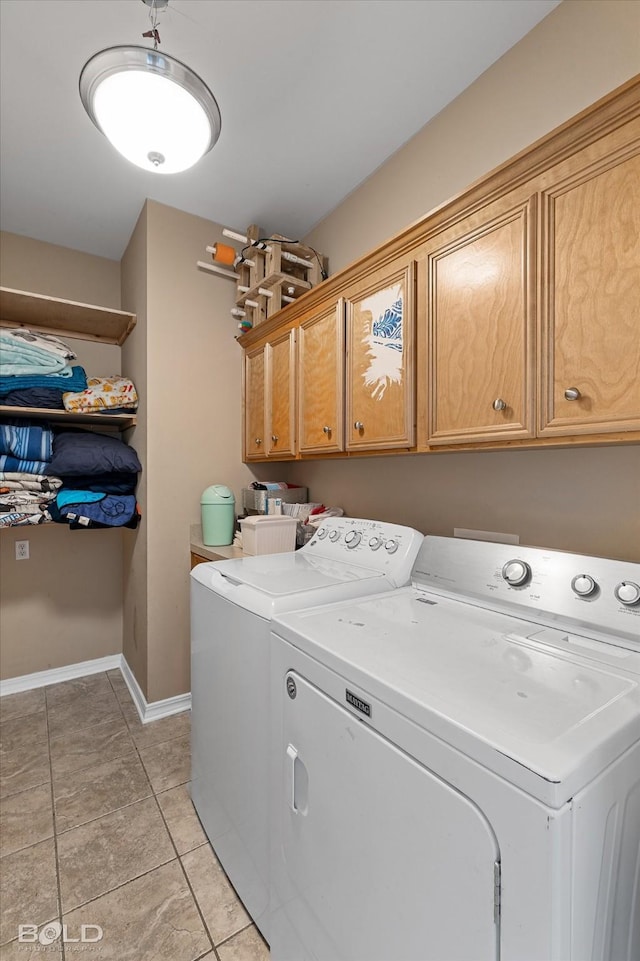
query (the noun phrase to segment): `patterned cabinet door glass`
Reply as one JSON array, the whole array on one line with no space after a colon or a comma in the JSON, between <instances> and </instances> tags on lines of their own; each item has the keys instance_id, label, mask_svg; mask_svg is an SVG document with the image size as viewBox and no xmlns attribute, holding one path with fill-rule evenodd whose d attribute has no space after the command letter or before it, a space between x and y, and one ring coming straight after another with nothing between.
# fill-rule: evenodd
<instances>
[{"instance_id":1,"label":"patterned cabinet door glass","mask_svg":"<svg viewBox=\"0 0 640 961\"><path fill-rule=\"evenodd\" d=\"M270 458L290 457L295 455L295 398L296 381L295 372L295 330L290 330L281 336L270 341L266 346L267 392L267 422L266 436L267 451Z\"/></svg>"},{"instance_id":2,"label":"patterned cabinet door glass","mask_svg":"<svg viewBox=\"0 0 640 961\"><path fill-rule=\"evenodd\" d=\"M640 429L640 152L637 144L578 171L543 194L542 215L543 250L541 296L541 412L540 435L560 435Z\"/></svg>"},{"instance_id":3,"label":"patterned cabinet door glass","mask_svg":"<svg viewBox=\"0 0 640 961\"><path fill-rule=\"evenodd\" d=\"M263 346L245 352L244 403L245 441L245 460L262 460L266 458L267 450L265 442L265 350Z\"/></svg>"},{"instance_id":4,"label":"patterned cabinet door glass","mask_svg":"<svg viewBox=\"0 0 640 961\"><path fill-rule=\"evenodd\" d=\"M299 454L344 451L344 431L343 427L344 411L344 301L341 297L335 305L326 311L302 321L298 330L299 412Z\"/></svg>"},{"instance_id":5,"label":"patterned cabinet door glass","mask_svg":"<svg viewBox=\"0 0 640 961\"><path fill-rule=\"evenodd\" d=\"M505 210L505 202L495 203L448 229L430 245L427 264L428 277L420 276L419 291L426 289L429 319L428 330L429 349L430 409L429 445L533 437L534 335L535 231L533 198Z\"/></svg>"},{"instance_id":6,"label":"patterned cabinet door glass","mask_svg":"<svg viewBox=\"0 0 640 961\"><path fill-rule=\"evenodd\" d=\"M346 302L347 344L347 417L346 446L348 450L409 447L415 444L414 411L414 264L400 270L377 275L363 292Z\"/></svg>"}]
</instances>

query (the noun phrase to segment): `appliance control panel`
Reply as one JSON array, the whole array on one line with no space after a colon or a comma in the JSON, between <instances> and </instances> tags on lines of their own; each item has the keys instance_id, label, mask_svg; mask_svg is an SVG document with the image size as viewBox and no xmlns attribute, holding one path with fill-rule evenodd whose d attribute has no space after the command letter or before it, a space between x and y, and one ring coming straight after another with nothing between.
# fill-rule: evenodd
<instances>
[{"instance_id":1,"label":"appliance control panel","mask_svg":"<svg viewBox=\"0 0 640 961\"><path fill-rule=\"evenodd\" d=\"M306 553L341 561L385 573L398 585L407 584L419 549L424 539L422 534L412 528L380 521L341 517L325 519L311 540L300 550Z\"/></svg>"},{"instance_id":2,"label":"appliance control panel","mask_svg":"<svg viewBox=\"0 0 640 961\"><path fill-rule=\"evenodd\" d=\"M640 564L546 549L442 537L427 536L421 548L412 575L412 583L417 587L480 603L484 607L506 610L529 619L583 633L602 639L625 642L624 646L640 651Z\"/></svg>"}]
</instances>

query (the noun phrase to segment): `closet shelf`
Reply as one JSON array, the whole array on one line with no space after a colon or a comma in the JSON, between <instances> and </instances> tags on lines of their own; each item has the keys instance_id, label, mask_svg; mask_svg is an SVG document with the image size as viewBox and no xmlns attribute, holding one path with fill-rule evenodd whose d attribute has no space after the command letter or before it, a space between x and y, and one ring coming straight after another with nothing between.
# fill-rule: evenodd
<instances>
[{"instance_id":1,"label":"closet shelf","mask_svg":"<svg viewBox=\"0 0 640 961\"><path fill-rule=\"evenodd\" d=\"M33 419L44 420L54 423L62 423L71 425L75 424L102 428L112 428L123 431L136 426L136 415L127 413L115 414L87 413L80 413L63 410L43 408L25 407L16 407L4 405L0 405L0 417L8 417L16 419Z\"/></svg>"},{"instance_id":2,"label":"closet shelf","mask_svg":"<svg viewBox=\"0 0 640 961\"><path fill-rule=\"evenodd\" d=\"M121 346L136 325L136 314L119 310L91 305L4 287L0 287L0 327L24 327L57 335Z\"/></svg>"}]
</instances>

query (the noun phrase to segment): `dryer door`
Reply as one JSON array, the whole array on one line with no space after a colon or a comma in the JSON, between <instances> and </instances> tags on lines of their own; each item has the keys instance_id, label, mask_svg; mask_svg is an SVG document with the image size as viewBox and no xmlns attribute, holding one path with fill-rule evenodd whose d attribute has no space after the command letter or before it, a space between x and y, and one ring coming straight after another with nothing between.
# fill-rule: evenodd
<instances>
[{"instance_id":1,"label":"dryer door","mask_svg":"<svg viewBox=\"0 0 640 961\"><path fill-rule=\"evenodd\" d=\"M271 949L273 961L391 961L491 961L498 957L499 915L494 909L495 879L499 871L499 853L493 830L480 810L468 799L292 670L287 676L288 691L282 690L281 778L274 800L279 809L274 818L277 857L274 908L271 931Z\"/></svg>"}]
</instances>

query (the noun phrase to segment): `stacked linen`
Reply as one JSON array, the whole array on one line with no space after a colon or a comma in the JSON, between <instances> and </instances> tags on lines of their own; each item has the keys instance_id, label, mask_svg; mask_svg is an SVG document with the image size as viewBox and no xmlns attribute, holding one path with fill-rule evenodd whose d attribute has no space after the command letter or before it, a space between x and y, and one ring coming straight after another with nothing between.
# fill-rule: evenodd
<instances>
[{"instance_id":1,"label":"stacked linen","mask_svg":"<svg viewBox=\"0 0 640 961\"><path fill-rule=\"evenodd\" d=\"M22 328L0 331L0 401L7 406L23 406L53 409L63 409L63 393L83 391L87 385L86 373L81 366L71 366L71 361L77 356L68 345L54 336L35 332Z\"/></svg>"},{"instance_id":2,"label":"stacked linen","mask_svg":"<svg viewBox=\"0 0 640 961\"><path fill-rule=\"evenodd\" d=\"M0 528L5 527L34 525L50 522L52 518L50 508L55 500L57 492L62 485L62 480L56 477L33 474L26 472L2 472L0 474Z\"/></svg>"},{"instance_id":3,"label":"stacked linen","mask_svg":"<svg viewBox=\"0 0 640 961\"><path fill-rule=\"evenodd\" d=\"M106 377L92 377L88 379L86 389L79 392L71 392L63 394L63 403L66 410L78 413L90 413L94 412L111 413L137 410L138 404L138 396L133 382L128 378L119 375Z\"/></svg>"},{"instance_id":4,"label":"stacked linen","mask_svg":"<svg viewBox=\"0 0 640 961\"><path fill-rule=\"evenodd\" d=\"M72 529L116 527L136 528L141 517L135 494L138 476L142 468L134 449L119 439L110 436L83 431L64 431L54 434L52 459L47 472L62 478L63 486L58 492L50 511L55 522L68 523Z\"/></svg>"},{"instance_id":5,"label":"stacked linen","mask_svg":"<svg viewBox=\"0 0 640 961\"><path fill-rule=\"evenodd\" d=\"M52 520L49 509L56 496L56 492L62 485L62 481L54 476L47 476L52 454L52 431L41 426L10 422L0 423L0 527L45 523Z\"/></svg>"},{"instance_id":6,"label":"stacked linen","mask_svg":"<svg viewBox=\"0 0 640 961\"><path fill-rule=\"evenodd\" d=\"M19 376L57 374L69 367L71 360L77 356L71 348L58 338L44 333L36 333L24 328L0 330L0 374L4 376Z\"/></svg>"}]
</instances>

